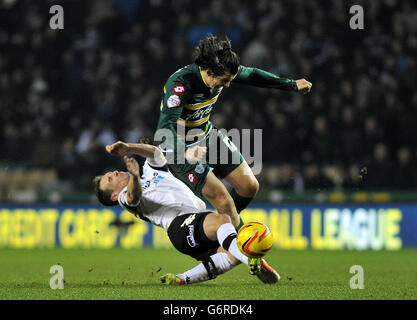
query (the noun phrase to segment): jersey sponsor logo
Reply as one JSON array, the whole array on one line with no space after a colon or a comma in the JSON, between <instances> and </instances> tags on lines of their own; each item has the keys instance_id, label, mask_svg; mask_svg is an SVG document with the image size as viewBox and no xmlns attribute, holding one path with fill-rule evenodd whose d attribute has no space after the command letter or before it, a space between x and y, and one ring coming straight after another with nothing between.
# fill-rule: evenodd
<instances>
[{"instance_id":1,"label":"jersey sponsor logo","mask_svg":"<svg viewBox=\"0 0 417 320\"><path fill-rule=\"evenodd\" d=\"M186 176L187 180L189 180L191 184L194 184L197 180L196 176L190 171L191 172L188 172Z\"/></svg>"},{"instance_id":2,"label":"jersey sponsor logo","mask_svg":"<svg viewBox=\"0 0 417 320\"><path fill-rule=\"evenodd\" d=\"M202 93L197 93L199 94L194 94L193 97L196 98L200 98L204 96L204 94Z\"/></svg>"},{"instance_id":3,"label":"jersey sponsor logo","mask_svg":"<svg viewBox=\"0 0 417 320\"><path fill-rule=\"evenodd\" d=\"M180 106L181 102L180 97L177 95L171 95L167 100L167 104L168 108L176 107Z\"/></svg>"},{"instance_id":4,"label":"jersey sponsor logo","mask_svg":"<svg viewBox=\"0 0 417 320\"><path fill-rule=\"evenodd\" d=\"M186 116L185 122L186 121L191 121L201 119L208 116L211 112L213 108L214 107L210 105L205 109L200 109Z\"/></svg>"},{"instance_id":5,"label":"jersey sponsor logo","mask_svg":"<svg viewBox=\"0 0 417 320\"><path fill-rule=\"evenodd\" d=\"M188 243L190 247L194 247L199 243L196 243L194 236L194 225L190 225L188 226L189 230L189 234L186 238Z\"/></svg>"},{"instance_id":6,"label":"jersey sponsor logo","mask_svg":"<svg viewBox=\"0 0 417 320\"><path fill-rule=\"evenodd\" d=\"M141 184L142 190L145 190L151 186L152 183L154 187L157 187L160 181L164 179L164 176L159 175L156 171L155 173L154 171L153 176L151 179L144 181L146 180L141 180Z\"/></svg>"},{"instance_id":7,"label":"jersey sponsor logo","mask_svg":"<svg viewBox=\"0 0 417 320\"><path fill-rule=\"evenodd\" d=\"M177 94L177 95L181 96L185 93L186 87L181 84L176 84L176 85L173 90L173 93Z\"/></svg>"}]
</instances>

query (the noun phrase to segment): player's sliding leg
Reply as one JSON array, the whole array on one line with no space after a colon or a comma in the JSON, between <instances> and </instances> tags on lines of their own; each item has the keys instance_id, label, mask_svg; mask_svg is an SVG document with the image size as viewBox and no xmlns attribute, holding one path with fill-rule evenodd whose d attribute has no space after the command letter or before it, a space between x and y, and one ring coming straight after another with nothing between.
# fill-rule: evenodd
<instances>
[{"instance_id":1,"label":"player's sliding leg","mask_svg":"<svg viewBox=\"0 0 417 320\"><path fill-rule=\"evenodd\" d=\"M219 275L224 273L230 270L240 262L238 261L225 252L221 250L221 251L207 258L201 263L195 267L182 273L177 275L171 274L167 274L161 277L160 280L163 283L169 285L176 285L189 284L201 282L213 279Z\"/></svg>"},{"instance_id":2,"label":"player's sliding leg","mask_svg":"<svg viewBox=\"0 0 417 320\"><path fill-rule=\"evenodd\" d=\"M160 278L161 282L165 284L174 285L199 282L208 280L231 269L238 264L242 262L249 266L251 273L258 274L264 270L269 271L261 266L261 259L253 259L250 263L248 258L242 254L237 246L236 237L236 232L229 216L222 214L206 213L184 214L179 216L174 219L168 229L168 235L172 243L177 250L194 258L204 261L194 268L181 274L166 274ZM264 283L265 281L259 276Z\"/></svg>"},{"instance_id":3,"label":"player's sliding leg","mask_svg":"<svg viewBox=\"0 0 417 320\"><path fill-rule=\"evenodd\" d=\"M218 214L225 214L229 216L233 225L235 229L239 227L240 223L240 218L236 210L235 205L231 196L224 185L213 173L214 172L209 172L206 179L205 183L202 189L202 194L217 210Z\"/></svg>"},{"instance_id":4,"label":"player's sliding leg","mask_svg":"<svg viewBox=\"0 0 417 320\"><path fill-rule=\"evenodd\" d=\"M163 275L160 279L161 283L168 285L181 285L202 282L216 278L217 276L230 270L240 263L240 262L220 247L217 253L213 255L195 267L182 273L177 275L170 273ZM258 259L249 259L249 265L256 264L253 271L262 282L268 284L272 284L278 282L280 278L279 274L274 269L268 265L264 259Z\"/></svg>"}]
</instances>

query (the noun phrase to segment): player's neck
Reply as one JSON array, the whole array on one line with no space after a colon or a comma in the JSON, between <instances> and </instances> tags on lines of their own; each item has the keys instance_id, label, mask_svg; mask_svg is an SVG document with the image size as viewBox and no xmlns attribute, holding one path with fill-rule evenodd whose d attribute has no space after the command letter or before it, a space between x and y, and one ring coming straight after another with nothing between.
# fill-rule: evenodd
<instances>
[{"instance_id":1,"label":"player's neck","mask_svg":"<svg viewBox=\"0 0 417 320\"><path fill-rule=\"evenodd\" d=\"M207 87L211 89L211 88L208 84L206 78L207 80L208 76L207 70L202 70L200 66L199 68L198 66L202 80Z\"/></svg>"}]
</instances>

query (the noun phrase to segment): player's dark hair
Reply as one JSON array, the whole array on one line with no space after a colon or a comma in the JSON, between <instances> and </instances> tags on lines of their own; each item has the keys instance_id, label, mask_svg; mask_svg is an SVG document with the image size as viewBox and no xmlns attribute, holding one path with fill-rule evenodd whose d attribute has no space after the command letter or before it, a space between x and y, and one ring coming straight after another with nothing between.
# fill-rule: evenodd
<instances>
[{"instance_id":1,"label":"player's dark hair","mask_svg":"<svg viewBox=\"0 0 417 320\"><path fill-rule=\"evenodd\" d=\"M142 137L139 142L141 144L147 144L152 145L151 139L147 137Z\"/></svg>"},{"instance_id":2,"label":"player's dark hair","mask_svg":"<svg viewBox=\"0 0 417 320\"><path fill-rule=\"evenodd\" d=\"M100 203L105 206L114 206L118 204L118 202L116 201L111 200L111 196L113 192L113 190L107 189L108 190L103 190L99 188L100 182L103 176L101 175L99 176L94 177L93 181L94 189L96 196Z\"/></svg>"},{"instance_id":3,"label":"player's dark hair","mask_svg":"<svg viewBox=\"0 0 417 320\"><path fill-rule=\"evenodd\" d=\"M223 39L217 38L219 37L211 35L200 41L197 47L194 48L193 56L195 64L196 64L204 70L208 71L210 75L221 76L227 73L234 75L237 74L240 63L238 55L231 49L231 42L227 36Z\"/></svg>"}]
</instances>

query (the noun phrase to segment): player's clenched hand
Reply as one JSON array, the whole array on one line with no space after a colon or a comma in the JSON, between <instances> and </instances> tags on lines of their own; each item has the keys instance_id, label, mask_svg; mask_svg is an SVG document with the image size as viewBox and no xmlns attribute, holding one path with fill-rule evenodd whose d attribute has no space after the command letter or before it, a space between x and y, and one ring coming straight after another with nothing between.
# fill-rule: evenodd
<instances>
[{"instance_id":1,"label":"player's clenched hand","mask_svg":"<svg viewBox=\"0 0 417 320\"><path fill-rule=\"evenodd\" d=\"M123 158L127 168L128 172L134 176L137 177L139 176L139 166L137 162L134 158L129 158L131 157L124 156L124 158Z\"/></svg>"},{"instance_id":2,"label":"player's clenched hand","mask_svg":"<svg viewBox=\"0 0 417 320\"><path fill-rule=\"evenodd\" d=\"M296 80L296 84L299 92L300 91L304 93L302 94L305 94L311 91L312 85L312 83L304 79L298 79L300 80Z\"/></svg>"},{"instance_id":3,"label":"player's clenched hand","mask_svg":"<svg viewBox=\"0 0 417 320\"><path fill-rule=\"evenodd\" d=\"M197 162L202 160L206 154L207 150L207 147L204 147L196 146L186 150L185 155L185 157L188 161L193 162Z\"/></svg>"},{"instance_id":4,"label":"player's clenched hand","mask_svg":"<svg viewBox=\"0 0 417 320\"><path fill-rule=\"evenodd\" d=\"M121 141L119 141L111 145L106 145L106 151L112 155L119 156L123 155L128 152L129 148L128 144Z\"/></svg>"}]
</instances>

